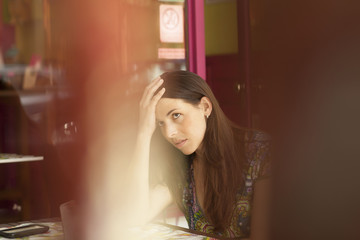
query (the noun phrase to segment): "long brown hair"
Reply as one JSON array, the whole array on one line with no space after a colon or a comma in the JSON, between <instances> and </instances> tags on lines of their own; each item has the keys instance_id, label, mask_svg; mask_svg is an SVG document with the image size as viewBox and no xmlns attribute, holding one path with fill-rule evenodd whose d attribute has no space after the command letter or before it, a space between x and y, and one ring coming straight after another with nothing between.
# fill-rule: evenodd
<instances>
[{"instance_id":1,"label":"long brown hair","mask_svg":"<svg viewBox=\"0 0 360 240\"><path fill-rule=\"evenodd\" d=\"M220 108L219 104L207 83L199 76L188 71L175 71L162 74L161 78L165 80L163 86L166 90L162 98L172 98L181 99L196 106L204 96L209 98L212 104L212 111L207 121L207 126L203 142L202 152L197 153L204 163L204 168L205 172L204 179L204 198L205 200L203 208L205 216L210 223L212 223L217 231L223 230L229 225L236 198L236 194L244 180L242 172L243 161L244 157L241 148L241 144L237 143L233 130L235 127L228 119ZM182 192L179 188L179 182L184 182L185 174L183 169L190 163L186 162L182 162L177 159L168 164L171 172L163 173L164 177L172 193L180 208L182 208Z\"/></svg>"}]
</instances>

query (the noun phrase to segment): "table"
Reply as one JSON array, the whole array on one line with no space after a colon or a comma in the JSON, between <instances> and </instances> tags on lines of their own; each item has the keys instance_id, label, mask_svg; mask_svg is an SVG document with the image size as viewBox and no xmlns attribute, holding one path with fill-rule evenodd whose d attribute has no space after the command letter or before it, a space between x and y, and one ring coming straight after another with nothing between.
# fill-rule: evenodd
<instances>
[{"instance_id":1,"label":"table","mask_svg":"<svg viewBox=\"0 0 360 240\"><path fill-rule=\"evenodd\" d=\"M175 240L179 239L198 240L209 240L222 239L220 238L215 238L209 234L205 234L184 228L172 225L162 223L158 222L153 222L155 223L150 223L143 226L130 229L130 232L134 233L134 239L139 240L164 240L168 239ZM46 233L34 235L27 237L17 239L30 240L64 240L63 226L60 218L53 218L51 219L45 219L30 221L14 223L4 224L0 224L0 229L22 225L32 223L40 223L49 226L50 230ZM6 240L6 238L1 238L0 236L0 240ZM118 237L121 239L121 236Z\"/></svg>"},{"instance_id":2,"label":"table","mask_svg":"<svg viewBox=\"0 0 360 240\"><path fill-rule=\"evenodd\" d=\"M49 230L47 233L34 235L28 237L20 238L16 238L14 239L33 240L64 240L64 237L62 225L60 218L53 218L49 219L45 219L29 221L12 223L4 224L0 224L0 229L4 229L7 228L12 227L29 224L32 223L38 223L49 226ZM0 237L0 240L8 240L10 239L6 238Z\"/></svg>"},{"instance_id":3,"label":"table","mask_svg":"<svg viewBox=\"0 0 360 240\"><path fill-rule=\"evenodd\" d=\"M0 164L9 163L27 162L32 161L40 161L44 159L44 157L42 156L23 155L9 153L0 153Z\"/></svg>"},{"instance_id":4,"label":"table","mask_svg":"<svg viewBox=\"0 0 360 240\"><path fill-rule=\"evenodd\" d=\"M21 203L20 205L22 209L21 213L22 215L21 219L29 219L30 211L30 202L29 193L30 181L29 170L26 162L42 161L45 158L42 156L22 155L13 153L0 153L0 164L10 164L15 163L15 164L19 163L19 166L16 166L16 171L19 171L18 176L19 176L17 180L15 185L11 185L11 188L0 189L0 200L13 201L19 201L19 199ZM14 221L19 220L19 215L7 216L6 221Z\"/></svg>"},{"instance_id":5,"label":"table","mask_svg":"<svg viewBox=\"0 0 360 240\"><path fill-rule=\"evenodd\" d=\"M198 232L178 226L157 222L153 223L150 223L144 226L135 228L130 230L134 232L134 239L145 240L151 239L162 240L169 239L174 240L178 239L201 240L208 240L212 239L216 240L215 236Z\"/></svg>"}]
</instances>

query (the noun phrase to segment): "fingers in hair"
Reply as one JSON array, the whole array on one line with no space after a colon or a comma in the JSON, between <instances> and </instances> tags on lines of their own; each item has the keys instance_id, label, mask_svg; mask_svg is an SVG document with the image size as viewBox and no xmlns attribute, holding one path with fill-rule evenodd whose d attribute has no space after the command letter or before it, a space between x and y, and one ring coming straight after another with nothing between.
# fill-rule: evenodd
<instances>
[{"instance_id":1,"label":"fingers in hair","mask_svg":"<svg viewBox=\"0 0 360 240\"><path fill-rule=\"evenodd\" d=\"M154 94L158 88L162 85L163 81L160 77L158 78L157 78L148 85L145 90L142 98L140 102L140 105L142 106L146 105L145 106L149 104L154 95Z\"/></svg>"}]
</instances>

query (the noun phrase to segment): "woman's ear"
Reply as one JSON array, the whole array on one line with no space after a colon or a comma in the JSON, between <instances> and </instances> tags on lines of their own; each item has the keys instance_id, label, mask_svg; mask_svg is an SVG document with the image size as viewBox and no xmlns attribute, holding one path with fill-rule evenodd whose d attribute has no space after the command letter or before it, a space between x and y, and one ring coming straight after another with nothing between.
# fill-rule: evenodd
<instances>
[{"instance_id":1,"label":"woman's ear","mask_svg":"<svg viewBox=\"0 0 360 240\"><path fill-rule=\"evenodd\" d=\"M204 97L201 98L200 102L200 106L203 110L206 117L207 118L211 115L212 109L212 104L209 98L204 96Z\"/></svg>"}]
</instances>

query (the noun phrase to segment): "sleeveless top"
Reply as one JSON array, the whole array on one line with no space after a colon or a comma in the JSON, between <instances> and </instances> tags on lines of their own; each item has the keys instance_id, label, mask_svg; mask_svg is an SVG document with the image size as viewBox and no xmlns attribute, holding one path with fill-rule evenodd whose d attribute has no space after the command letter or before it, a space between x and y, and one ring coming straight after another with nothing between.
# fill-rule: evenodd
<instances>
[{"instance_id":1,"label":"sleeveless top","mask_svg":"<svg viewBox=\"0 0 360 240\"><path fill-rule=\"evenodd\" d=\"M268 135L262 132L253 130L247 130L244 135L245 161L243 175L245 179L244 186L239 186L239 190L236 196L236 202L231 219L230 224L223 232L214 232L214 227L206 219L196 197L196 190L192 163L187 171L187 181L183 189L183 194L182 203L185 210L184 214L190 229L203 232L231 238L236 237L250 237L250 230L251 208L255 183L258 179L270 176L270 139Z\"/></svg>"}]
</instances>

